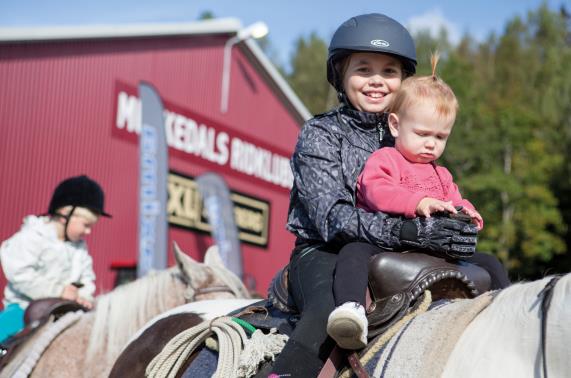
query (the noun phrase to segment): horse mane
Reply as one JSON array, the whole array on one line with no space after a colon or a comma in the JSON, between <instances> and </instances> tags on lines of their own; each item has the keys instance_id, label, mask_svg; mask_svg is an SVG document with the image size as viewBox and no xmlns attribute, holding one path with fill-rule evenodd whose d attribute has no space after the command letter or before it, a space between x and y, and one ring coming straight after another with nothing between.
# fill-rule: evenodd
<instances>
[{"instance_id":1,"label":"horse mane","mask_svg":"<svg viewBox=\"0 0 571 378\"><path fill-rule=\"evenodd\" d=\"M118 355L131 336L149 320L158 314L178 305L185 303L184 291L174 285L183 285L182 281L175 277L176 267L157 272L152 272L142 278L121 286L106 294L97 297L96 305L93 314L94 319L86 356L87 360L93 359L100 350L106 350L106 358L111 358Z\"/></svg>"},{"instance_id":2,"label":"horse mane","mask_svg":"<svg viewBox=\"0 0 571 378\"><path fill-rule=\"evenodd\" d=\"M535 281L527 282L523 281L515 283L499 292L493 302L495 306L490 306L489 311L497 311L499 315L503 313L505 317L506 310L514 314L511 314L516 317L523 316L531 310L540 311L541 299L538 295L544 288L547 283L551 280L552 276L548 276ZM566 275L561 279L560 283L562 283L569 280L570 275Z\"/></svg>"},{"instance_id":3,"label":"horse mane","mask_svg":"<svg viewBox=\"0 0 571 378\"><path fill-rule=\"evenodd\" d=\"M514 284L498 292L490 306L488 306L480 320L485 318L485 327L492 329L501 325L504 319L508 318L515 324L525 324L536 323L532 325L539 327L541 304L541 299L538 295L552 277L546 277L536 281L528 282L522 281ZM508 328L503 326L503 331L509 335L505 336L517 338L519 336L508 334L511 332L519 332L518 327Z\"/></svg>"},{"instance_id":4,"label":"horse mane","mask_svg":"<svg viewBox=\"0 0 571 378\"><path fill-rule=\"evenodd\" d=\"M150 320L159 314L182 304L195 297L195 291L205 285L211 285L218 280L222 282L230 288L236 298L250 298L249 292L238 277L224 266L215 247L212 251L206 253L204 263L199 263L191 259L185 254L185 263L179 266L156 272L151 273L135 281L118 287L109 293L97 297L94 311L90 314L93 324L86 354L86 360L105 357L108 361L116 357L134 334ZM101 356L101 351L105 351L105 356Z\"/></svg>"}]
</instances>

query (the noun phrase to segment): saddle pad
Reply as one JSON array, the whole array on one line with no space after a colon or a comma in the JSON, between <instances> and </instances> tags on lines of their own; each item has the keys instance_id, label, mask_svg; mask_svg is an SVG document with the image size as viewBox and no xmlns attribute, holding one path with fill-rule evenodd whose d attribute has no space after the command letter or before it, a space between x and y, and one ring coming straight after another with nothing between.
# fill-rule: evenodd
<instances>
[{"instance_id":1,"label":"saddle pad","mask_svg":"<svg viewBox=\"0 0 571 378\"><path fill-rule=\"evenodd\" d=\"M231 316L236 316L249 323L256 328L262 330L266 333L273 328L277 329L279 334L290 336L293 331L293 324L298 320L298 315L283 312L270 305L268 301L264 300L233 312L228 315Z\"/></svg>"},{"instance_id":2,"label":"saddle pad","mask_svg":"<svg viewBox=\"0 0 571 378\"><path fill-rule=\"evenodd\" d=\"M190 364L183 374L181 378L206 377L212 377L215 373L217 368L218 360L218 353L207 348L202 348L194 360Z\"/></svg>"},{"instance_id":3,"label":"saddle pad","mask_svg":"<svg viewBox=\"0 0 571 378\"><path fill-rule=\"evenodd\" d=\"M132 336L126 345L128 345L139 337L147 329L159 320L175 314L192 312L202 317L203 319L208 320L225 315L232 311L237 307L242 308L260 301L257 299L216 299L214 300L205 300L188 303L163 312L150 320Z\"/></svg>"},{"instance_id":4,"label":"saddle pad","mask_svg":"<svg viewBox=\"0 0 571 378\"><path fill-rule=\"evenodd\" d=\"M366 369L372 377L408 377L429 378L440 377L450 354L463 331L477 315L491 303L494 294L490 291L472 299L455 300L450 302L435 304L432 309L412 319L406 324L384 345L367 361L363 361Z\"/></svg>"},{"instance_id":5,"label":"saddle pad","mask_svg":"<svg viewBox=\"0 0 571 378\"><path fill-rule=\"evenodd\" d=\"M46 325L30 338L27 344L16 353L16 355L0 373L0 378L21 378L28 377L43 353L49 346L52 341L62 332L79 320L84 313L81 309L75 312L68 312L55 322L53 315Z\"/></svg>"}]
</instances>

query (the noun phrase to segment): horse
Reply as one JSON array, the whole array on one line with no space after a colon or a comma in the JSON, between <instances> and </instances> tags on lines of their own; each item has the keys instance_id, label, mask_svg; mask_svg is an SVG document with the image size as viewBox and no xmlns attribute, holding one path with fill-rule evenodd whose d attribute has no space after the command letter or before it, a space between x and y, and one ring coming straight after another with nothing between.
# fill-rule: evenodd
<instances>
[{"instance_id":1,"label":"horse","mask_svg":"<svg viewBox=\"0 0 571 378\"><path fill-rule=\"evenodd\" d=\"M117 359L110 373L109 378L144 377L147 365L163 348L169 340L176 335L203 322L208 321L259 301L258 299L216 299L197 301L180 306L165 312L154 318L150 321L136 333Z\"/></svg>"},{"instance_id":2,"label":"horse","mask_svg":"<svg viewBox=\"0 0 571 378\"><path fill-rule=\"evenodd\" d=\"M368 346L360 352L358 357L368 376L375 377L518 377L567 377L571 368L571 359L566 345L571 335L571 272L561 277L546 277L536 281L515 283L503 290L486 292L475 298L467 299L444 300L426 304L425 310L420 311L421 303L415 316L405 317L383 333L369 340ZM113 371L121 364L140 358L140 364L147 364L181 329L198 325L205 320L195 311L161 319L128 345L118 359ZM319 377L352 377L354 372L345 363L335 366L337 372L324 374ZM153 348L145 356L135 351L136 345L149 342L150 337L153 341ZM194 353L186 362L176 376L186 377L193 365ZM136 374L112 375L111 378L143 376L144 370L140 367ZM175 331L172 325L183 319L189 322ZM166 331L163 338L157 338L157 330ZM424 299L431 299L428 291ZM210 371L208 377L215 372Z\"/></svg>"},{"instance_id":3,"label":"horse","mask_svg":"<svg viewBox=\"0 0 571 378\"><path fill-rule=\"evenodd\" d=\"M250 294L239 278L225 267L218 253L216 246L209 248L202 263L197 262L184 253L175 242L174 247L176 266L149 274L133 282L120 286L108 293L97 297L93 311L79 314L78 319L54 339L36 362L29 376L34 377L107 377L116 358L129 340L146 322L161 313L191 301L216 298L249 298ZM21 355L34 346L33 338L25 344L14 360L3 369L0 376L12 376L11 372L23 369L14 363L22 363Z\"/></svg>"}]
</instances>

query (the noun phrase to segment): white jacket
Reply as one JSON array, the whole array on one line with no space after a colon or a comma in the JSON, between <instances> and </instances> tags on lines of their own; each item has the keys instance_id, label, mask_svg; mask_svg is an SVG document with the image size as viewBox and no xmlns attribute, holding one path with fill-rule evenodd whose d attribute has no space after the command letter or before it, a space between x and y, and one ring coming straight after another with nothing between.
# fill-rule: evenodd
<instances>
[{"instance_id":1,"label":"white jacket","mask_svg":"<svg viewBox=\"0 0 571 378\"><path fill-rule=\"evenodd\" d=\"M0 262L8 282L5 288L3 302L5 307L12 303L16 303L25 309L31 300L49 297L59 297L62 293L64 286L76 282L81 282L84 286L79 289L79 296L92 301L95 290L95 276L92 259L88 252L86 243L82 241L78 242L62 241L58 239L55 225L49 222L49 218L31 215L24 218L24 222L20 230L0 245Z\"/></svg>"}]
</instances>

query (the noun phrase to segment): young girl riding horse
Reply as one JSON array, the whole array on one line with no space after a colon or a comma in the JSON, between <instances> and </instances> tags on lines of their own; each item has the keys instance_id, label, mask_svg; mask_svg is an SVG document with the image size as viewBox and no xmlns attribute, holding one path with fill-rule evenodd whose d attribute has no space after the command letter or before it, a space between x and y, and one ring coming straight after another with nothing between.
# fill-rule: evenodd
<instances>
[{"instance_id":1,"label":"young girl riding horse","mask_svg":"<svg viewBox=\"0 0 571 378\"><path fill-rule=\"evenodd\" d=\"M434 55L432 61L433 75L406 78L389 107L388 123L391 134L395 139L395 147L385 147L374 152L369 158L357 182L357 205L371 212L380 211L412 218L419 216L429 217L436 212L458 213L458 207L480 230L483 226L483 219L470 202L463 198L449 171L434 163L443 153L457 114L458 102L451 88L435 74L438 56ZM365 294L368 282L353 279L357 276L366 276L371 256L361 249L343 248L339 254L335 271L334 292L337 307L329 316L327 327L328 334L344 349L360 349L367 345L368 322L365 313ZM375 253L375 249L369 248L364 251Z\"/></svg>"},{"instance_id":2,"label":"young girl riding horse","mask_svg":"<svg viewBox=\"0 0 571 378\"><path fill-rule=\"evenodd\" d=\"M274 375L292 377L316 377L336 343L326 333L326 325L329 314L339 304L333 293L333 277L339 251L343 248L358 250L395 250L413 247L450 254L474 253L477 239L477 227L447 218L437 217L408 219L379 212L369 212L356 207L356 186L357 178L370 154L382 147L394 145L394 140L388 131L386 110L394 94L399 88L403 79L414 74L416 70L416 55L414 42L408 31L394 19L381 14L366 14L350 18L338 28L331 40L327 62L327 79L337 90L341 106L307 121L300 134L291 163L294 176L287 228L298 237L289 264L289 284L300 318L287 344L274 363L272 370ZM492 257L484 254L481 264L494 266L500 263ZM364 275L353 279L366 282L368 276ZM500 278L492 277L495 282L502 282Z\"/></svg>"}]
</instances>

